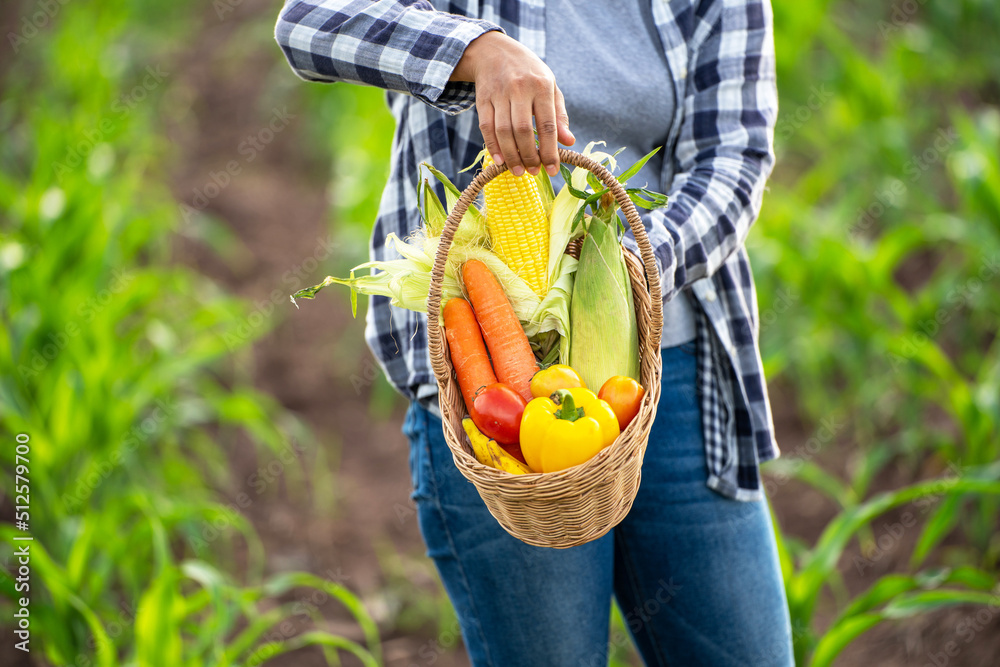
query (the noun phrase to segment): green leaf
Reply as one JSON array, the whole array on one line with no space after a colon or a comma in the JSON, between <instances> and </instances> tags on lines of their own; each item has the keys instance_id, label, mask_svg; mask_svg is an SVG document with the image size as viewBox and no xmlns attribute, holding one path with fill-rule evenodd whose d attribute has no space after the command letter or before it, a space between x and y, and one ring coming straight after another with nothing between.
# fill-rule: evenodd
<instances>
[{"instance_id":1,"label":"green leaf","mask_svg":"<svg viewBox=\"0 0 1000 667\"><path fill-rule=\"evenodd\" d=\"M619 176L617 178L622 185L626 184L629 179L641 170L648 160L659 151L661 147L656 147L640 159Z\"/></svg>"},{"instance_id":2,"label":"green leaf","mask_svg":"<svg viewBox=\"0 0 1000 667\"><path fill-rule=\"evenodd\" d=\"M796 583L796 594L808 611L815 603L816 597L839 560L844 548L862 526L866 525L876 517L896 507L924 498L939 494L984 493L1000 496L1000 483L986 480L961 478L951 478L942 480L928 480L894 491L881 494L864 503L844 510L827 525L813 550L804 564Z\"/></svg>"},{"instance_id":3,"label":"green leaf","mask_svg":"<svg viewBox=\"0 0 1000 667\"><path fill-rule=\"evenodd\" d=\"M377 626L365 608L360 599L343 586L311 574L298 572L294 572L275 576L262 587L262 591L271 596L278 596L296 587L310 587L322 591L339 600L352 614L360 625L364 633L368 650L381 662L381 652L379 635Z\"/></svg>"},{"instance_id":4,"label":"green leaf","mask_svg":"<svg viewBox=\"0 0 1000 667\"><path fill-rule=\"evenodd\" d=\"M817 644L811 663L813 667L829 665L844 648L861 634L885 619L900 619L933 610L942 606L972 603L978 603L996 606L1000 603L1000 598L988 591L996 585L996 577L974 568L964 567L953 571L946 569L929 571L913 576L893 574L883 577L870 589L851 604L831 626ZM964 583L984 590L941 589L941 585ZM874 610L880 605L886 605L879 611Z\"/></svg>"},{"instance_id":5,"label":"green leaf","mask_svg":"<svg viewBox=\"0 0 1000 667\"><path fill-rule=\"evenodd\" d=\"M215 663L224 658L225 652L224 640L231 630L237 616L226 603L229 586L220 572L209 564L201 561L187 560L180 567L184 576L198 583L202 588L198 594L193 594L182 600L183 608L181 616L191 618L209 601L212 606L212 613L200 616L197 620L196 627L197 640L191 652L197 655L201 655L210 650L211 662Z\"/></svg>"},{"instance_id":6,"label":"green leaf","mask_svg":"<svg viewBox=\"0 0 1000 667\"><path fill-rule=\"evenodd\" d=\"M565 166L567 165L560 163L560 175L562 176L564 183L564 187L566 187L573 196L579 199L587 200L589 196L585 191L579 190L572 185L572 172Z\"/></svg>"},{"instance_id":7,"label":"green leaf","mask_svg":"<svg viewBox=\"0 0 1000 667\"><path fill-rule=\"evenodd\" d=\"M356 319L357 313L357 290L352 286L350 289L350 298L352 314L352 317ZM355 279L355 274L354 270L350 270L349 279L354 282Z\"/></svg>"},{"instance_id":8,"label":"green leaf","mask_svg":"<svg viewBox=\"0 0 1000 667\"><path fill-rule=\"evenodd\" d=\"M546 170L543 167L535 177L544 209L548 215L555 197L555 195L551 180Z\"/></svg>"},{"instance_id":9,"label":"green leaf","mask_svg":"<svg viewBox=\"0 0 1000 667\"><path fill-rule=\"evenodd\" d=\"M625 190L630 199L635 205L648 210L653 210L664 207L668 204L668 200L667 196L644 188L633 188Z\"/></svg>"},{"instance_id":10,"label":"green leaf","mask_svg":"<svg viewBox=\"0 0 1000 667\"><path fill-rule=\"evenodd\" d=\"M587 182L591 189L595 192L599 190L605 189L604 184L600 181L597 178L592 172L588 171L586 175Z\"/></svg>"},{"instance_id":11,"label":"green leaf","mask_svg":"<svg viewBox=\"0 0 1000 667\"><path fill-rule=\"evenodd\" d=\"M851 489L839 479L810 460L802 459L783 459L779 458L768 463L768 471L772 473L780 473L799 480L822 492L841 508L856 504L856 499Z\"/></svg>"},{"instance_id":12,"label":"green leaf","mask_svg":"<svg viewBox=\"0 0 1000 667\"><path fill-rule=\"evenodd\" d=\"M262 645L255 650L255 655L268 659L309 646L323 646L346 650L358 658L365 667L379 667L381 661L374 655L353 641L321 631L311 631L296 636L284 642L273 642Z\"/></svg>"},{"instance_id":13,"label":"green leaf","mask_svg":"<svg viewBox=\"0 0 1000 667\"><path fill-rule=\"evenodd\" d=\"M996 608L1000 603L1000 598L994 593L982 591L974 591L950 589L940 589L919 592L897 598L892 601L884 608L883 612L886 618L895 619L910 617L919 613L924 613L943 607L964 604L978 604L990 606Z\"/></svg>"},{"instance_id":14,"label":"green leaf","mask_svg":"<svg viewBox=\"0 0 1000 667\"><path fill-rule=\"evenodd\" d=\"M327 276L322 283L306 288L304 288L294 293L291 297L293 303L296 298L314 299L317 293L326 287L336 282L335 277Z\"/></svg>"},{"instance_id":15,"label":"green leaf","mask_svg":"<svg viewBox=\"0 0 1000 667\"><path fill-rule=\"evenodd\" d=\"M960 511L962 504L962 496L952 496L946 497L934 511L931 517L925 524L918 540L911 555L910 562L910 567L918 567L935 547L952 531L960 518Z\"/></svg>"},{"instance_id":16,"label":"green leaf","mask_svg":"<svg viewBox=\"0 0 1000 667\"><path fill-rule=\"evenodd\" d=\"M878 613L871 613L852 617L840 625L824 634L817 644L809 663L810 667L828 667L842 650L859 636L876 625L883 620L884 616Z\"/></svg>"},{"instance_id":17,"label":"green leaf","mask_svg":"<svg viewBox=\"0 0 1000 667\"><path fill-rule=\"evenodd\" d=\"M444 186L446 193L446 209L450 211L461 195L461 191L455 186L447 176L434 167L430 163L424 162L421 166L426 167L436 179Z\"/></svg>"},{"instance_id":18,"label":"green leaf","mask_svg":"<svg viewBox=\"0 0 1000 667\"><path fill-rule=\"evenodd\" d=\"M175 588L178 576L177 569L173 566L165 566L153 580L141 598L137 610L135 626L137 653L139 664L161 664L180 665L182 653L181 637L174 613L175 601Z\"/></svg>"},{"instance_id":19,"label":"green leaf","mask_svg":"<svg viewBox=\"0 0 1000 667\"><path fill-rule=\"evenodd\" d=\"M439 236L443 229L447 216L446 212L435 191L430 185L428 180L424 178L422 190L422 203L421 210L423 214L424 225L428 236Z\"/></svg>"}]
</instances>

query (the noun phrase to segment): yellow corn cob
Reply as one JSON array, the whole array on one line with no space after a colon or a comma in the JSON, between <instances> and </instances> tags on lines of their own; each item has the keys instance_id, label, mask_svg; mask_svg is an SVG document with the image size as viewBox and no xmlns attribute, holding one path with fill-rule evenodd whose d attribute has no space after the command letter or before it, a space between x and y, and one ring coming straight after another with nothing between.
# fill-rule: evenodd
<instances>
[{"instance_id":1,"label":"yellow corn cob","mask_svg":"<svg viewBox=\"0 0 1000 667\"><path fill-rule=\"evenodd\" d=\"M538 187L534 177L526 173L519 178L507 171L487 183L484 189L486 223L493 245L493 252L526 282L537 295L544 297L548 290L548 260L549 226ZM494 164L487 153L483 167Z\"/></svg>"}]
</instances>

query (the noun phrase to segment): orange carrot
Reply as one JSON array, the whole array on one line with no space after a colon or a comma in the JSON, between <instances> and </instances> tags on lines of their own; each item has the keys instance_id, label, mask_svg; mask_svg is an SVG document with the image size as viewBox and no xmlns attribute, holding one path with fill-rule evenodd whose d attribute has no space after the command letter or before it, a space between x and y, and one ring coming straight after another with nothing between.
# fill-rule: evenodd
<instances>
[{"instance_id":1,"label":"orange carrot","mask_svg":"<svg viewBox=\"0 0 1000 667\"><path fill-rule=\"evenodd\" d=\"M464 285L482 330L499 381L508 385L528 401L532 399L530 388L530 379L537 370L537 364L529 342L509 301L500 284L484 263L478 260L470 260L463 265L462 272Z\"/></svg>"},{"instance_id":2,"label":"orange carrot","mask_svg":"<svg viewBox=\"0 0 1000 667\"><path fill-rule=\"evenodd\" d=\"M473 401L479 389L497 382L494 372L489 360L479 324L471 306L465 299L453 298L446 305L443 312L445 330L452 362L467 409L474 422L478 418L473 413Z\"/></svg>"}]
</instances>

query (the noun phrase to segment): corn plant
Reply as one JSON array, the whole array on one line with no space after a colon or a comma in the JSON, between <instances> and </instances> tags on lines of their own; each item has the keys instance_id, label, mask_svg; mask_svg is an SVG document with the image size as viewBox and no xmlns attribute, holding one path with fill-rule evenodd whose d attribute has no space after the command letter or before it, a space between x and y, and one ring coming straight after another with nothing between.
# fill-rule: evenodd
<instances>
[{"instance_id":1,"label":"corn plant","mask_svg":"<svg viewBox=\"0 0 1000 667\"><path fill-rule=\"evenodd\" d=\"M998 61L989 41L1000 23L996 5L975 0L939 5L866 5L818 0L802 3L774 2L781 114L776 129L778 164L756 233L747 241L761 293L762 350L769 378L792 386L807 422L840 425L819 443L857 443L857 450L833 471L823 451L786 449L786 458L769 464L769 474L796 479L817 489L840 510L812 547L779 532L779 544L793 621L797 664L829 665L846 644L883 619L907 617L942 605L972 602L994 605L998 557L996 471L988 465L1000 457L1000 340L996 336L1000 271L1000 179L996 157L1000 143L1000 115L989 101ZM889 508L931 500L910 560L911 572L885 575L855 599L846 601L836 565L852 538L868 548L875 542L870 523ZM880 472L890 465L908 469L916 479L927 469L962 471L946 480L926 480L873 496ZM952 551L953 569L928 565L941 541L957 529L966 539ZM837 598L838 616L827 629L815 628L814 613L825 591Z\"/></svg>"},{"instance_id":2,"label":"corn plant","mask_svg":"<svg viewBox=\"0 0 1000 667\"><path fill-rule=\"evenodd\" d=\"M798 541L785 538L775 522L779 552L792 621L796 665L828 666L844 647L858 636L883 620L904 618L944 606L968 603L1000 605L1000 591L996 574L968 565L951 568L934 568L912 574L888 574L878 579L862 594L845 605L831 625L822 632L813 627L813 617L824 590L842 594L843 587L838 569L846 547L871 522L890 510L913 503L925 505L971 493L1000 496L1000 465L964 471L962 476L923 481L900 489L879 494L868 500L843 509L825 528L814 546L808 549Z\"/></svg>"},{"instance_id":3,"label":"corn plant","mask_svg":"<svg viewBox=\"0 0 1000 667\"><path fill-rule=\"evenodd\" d=\"M246 364L247 348L231 359L225 334L246 320L248 308L202 277L170 262L171 233L184 222L164 187L166 150L155 120L170 85L163 44L184 34L178 21L194 8L190 3L153 3L158 7L111 1L100 6L62 5L48 30L23 46L17 67L6 73L0 119L0 320L0 441L14 443L16 434L28 434L29 442L32 646L53 665L118 664L222 665L261 664L273 656L305 646L321 646L330 665L343 650L371 666L381 661L377 628L357 598L340 585L312 575L294 572L264 579L263 547L241 510L255 501L232 482L226 455L241 434L249 437L260 457L296 460L310 435L298 421L235 375L233 368ZM23 591L15 587L14 535L25 535L23 528L0 523L0 602L5 620ZM359 626L355 641L316 629L321 610L315 599L343 604ZM14 445L2 447L2 498L14 502ZM285 467L293 478L308 473Z\"/></svg>"}]
</instances>

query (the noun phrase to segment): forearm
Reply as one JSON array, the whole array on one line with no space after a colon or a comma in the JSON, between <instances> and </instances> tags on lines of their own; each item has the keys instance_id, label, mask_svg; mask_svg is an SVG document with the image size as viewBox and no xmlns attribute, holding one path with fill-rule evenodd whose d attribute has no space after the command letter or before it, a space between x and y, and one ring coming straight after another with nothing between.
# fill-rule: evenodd
<instances>
[{"instance_id":1,"label":"forearm","mask_svg":"<svg viewBox=\"0 0 1000 667\"><path fill-rule=\"evenodd\" d=\"M474 100L471 84L450 81L453 72L469 44L483 34L500 28L487 22L437 11L426 1L379 0L375 2L360 0L324 0L317 2L295 1L287 2L276 23L275 36L293 70L305 80L328 82L340 81L368 85L409 94L449 112L456 112L471 106Z\"/></svg>"}]
</instances>

